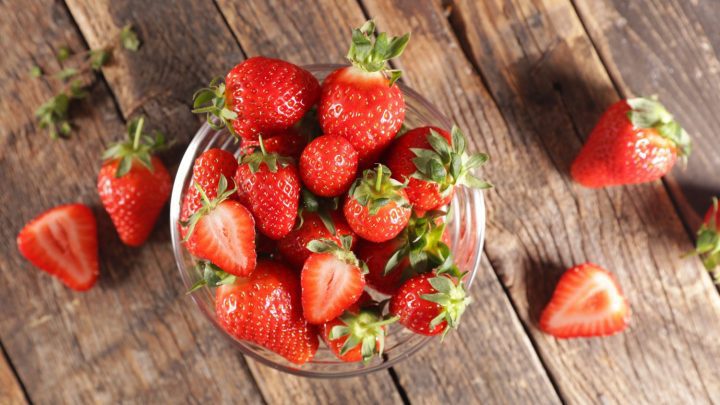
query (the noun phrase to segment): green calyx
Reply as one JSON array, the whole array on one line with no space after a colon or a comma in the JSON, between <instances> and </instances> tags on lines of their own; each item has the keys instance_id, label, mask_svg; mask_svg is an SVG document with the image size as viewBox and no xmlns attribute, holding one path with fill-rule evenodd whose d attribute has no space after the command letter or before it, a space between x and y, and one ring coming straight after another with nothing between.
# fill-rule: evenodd
<instances>
[{"instance_id":1,"label":"green calyx","mask_svg":"<svg viewBox=\"0 0 720 405\"><path fill-rule=\"evenodd\" d=\"M304 223L304 213L309 212L317 214L323 224L330 233L335 236L337 232L330 212L338 210L339 204L339 197L329 198L322 198L315 195L310 191L305 188L301 189L301 203L298 212L298 220L295 229L300 229Z\"/></svg>"},{"instance_id":2,"label":"green calyx","mask_svg":"<svg viewBox=\"0 0 720 405\"><path fill-rule=\"evenodd\" d=\"M720 262L720 234L718 231L716 219L718 210L718 200L714 196L713 201L713 206L709 220L700 227L697 233L696 248L691 254L699 255L701 258L705 267L711 274L715 283L720 285L720 271L717 267Z\"/></svg>"},{"instance_id":3,"label":"green calyx","mask_svg":"<svg viewBox=\"0 0 720 405\"><path fill-rule=\"evenodd\" d=\"M115 175L118 179L129 172L135 159L136 159L149 170L153 172L152 158L152 154L166 146L164 135L158 131L154 131L152 136L143 132L144 118L140 117L130 121L127 130L128 139L123 142L116 143L106 150L102 156L103 160L120 160Z\"/></svg>"},{"instance_id":4,"label":"green calyx","mask_svg":"<svg viewBox=\"0 0 720 405\"><path fill-rule=\"evenodd\" d=\"M434 269L438 272L443 272L453 266L453 257L448 245L441 241L446 227L444 222L438 223L437 219L446 215L444 211L428 211L421 217L417 217L414 212L402 236L403 242L388 260L384 270L386 275L395 269L406 257L410 261L409 269L403 269L403 277L424 273Z\"/></svg>"},{"instance_id":5,"label":"green calyx","mask_svg":"<svg viewBox=\"0 0 720 405\"><path fill-rule=\"evenodd\" d=\"M234 284L237 277L225 272L217 266L208 261L200 261L197 266L198 271L202 273L203 277L192 285L186 294L190 294L199 289L205 286L216 287L223 285L227 285Z\"/></svg>"},{"instance_id":6,"label":"green calyx","mask_svg":"<svg viewBox=\"0 0 720 405\"><path fill-rule=\"evenodd\" d=\"M228 182L225 176L221 174L218 184L217 195L214 199L210 199L200 185L194 182L193 185L200 194L202 203L202 207L197 211L186 221L181 221L180 224L184 227L188 228L186 235L183 240L183 242L189 240L197 224L202 217L208 214L224 201L236 192L237 188L228 189Z\"/></svg>"},{"instance_id":7,"label":"green calyx","mask_svg":"<svg viewBox=\"0 0 720 405\"><path fill-rule=\"evenodd\" d=\"M345 337L347 337L343 345L340 350L340 355L345 355L346 353L361 344L361 353L363 362L368 363L376 355L381 356L384 350L386 331L386 326L395 322L400 318L398 316L390 317L382 317L377 309L367 308L369 309L362 309L357 314L347 311L340 317L342 324L333 326L328 337L329 340L336 340Z\"/></svg>"},{"instance_id":8,"label":"green calyx","mask_svg":"<svg viewBox=\"0 0 720 405\"><path fill-rule=\"evenodd\" d=\"M642 129L651 128L656 130L660 135L674 143L677 148L679 157L685 159L690 155L692 147L690 136L680 125L674 118L672 114L654 96L649 98L633 98L625 100L631 109L627 114L629 120L636 129Z\"/></svg>"},{"instance_id":9,"label":"green calyx","mask_svg":"<svg viewBox=\"0 0 720 405\"><path fill-rule=\"evenodd\" d=\"M213 79L208 86L197 91L193 96L193 107L192 112L196 114L206 114L206 121L214 130L219 130L225 127L234 135L238 135L234 131L231 121L238 118L238 114L227 108L226 103L225 88L225 84L220 82L222 80L218 77Z\"/></svg>"},{"instance_id":10,"label":"green calyx","mask_svg":"<svg viewBox=\"0 0 720 405\"><path fill-rule=\"evenodd\" d=\"M400 55L406 47L410 37L410 32L400 37L388 37L384 31L380 33L373 39L375 28L374 20L368 20L359 28L352 29L352 39L350 48L346 58L356 67L367 72L382 72L388 76L390 80L389 86L392 86L396 80L400 78L402 74L401 70L387 68L387 61Z\"/></svg>"},{"instance_id":11,"label":"green calyx","mask_svg":"<svg viewBox=\"0 0 720 405\"><path fill-rule=\"evenodd\" d=\"M385 165L378 164L376 169L368 169L363 172L363 176L355 181L349 191L348 195L353 198L361 205L367 207L370 214L375 215L384 206L394 201L398 206L405 207L410 207L409 201L398 191L407 185L391 178L391 172Z\"/></svg>"},{"instance_id":12,"label":"green calyx","mask_svg":"<svg viewBox=\"0 0 720 405\"><path fill-rule=\"evenodd\" d=\"M481 153L470 155L466 153L466 143L464 135L457 126L453 126L451 131L452 145L442 136L435 131L431 129L427 139L432 149L412 148L411 150L416 156L413 160L416 170L412 177L421 180L438 184L441 194L445 196L450 193L455 185L465 185L469 187L483 189L491 188L493 186L488 182L480 179L473 174L473 169L481 166L487 162L489 158L487 154Z\"/></svg>"},{"instance_id":13,"label":"green calyx","mask_svg":"<svg viewBox=\"0 0 720 405\"><path fill-rule=\"evenodd\" d=\"M436 292L431 294L425 294L421 295L422 299L438 304L441 308L440 312L430 323L430 328L435 328L445 320L448 326L443 332L443 338L450 329L457 329L460 319L466 308L473 300L467 295L464 285L461 280L462 274L456 269L452 272L458 275L451 278L444 275L439 275L428 280Z\"/></svg>"},{"instance_id":14,"label":"green calyx","mask_svg":"<svg viewBox=\"0 0 720 405\"><path fill-rule=\"evenodd\" d=\"M333 255L340 260L353 266L360 268L363 274L367 274L368 270L367 265L363 262L359 260L351 250L353 237L349 235L342 235L338 237L342 245L337 245L336 241L329 239L318 239L310 241L306 246L308 250L314 253L328 253Z\"/></svg>"},{"instance_id":15,"label":"green calyx","mask_svg":"<svg viewBox=\"0 0 720 405\"><path fill-rule=\"evenodd\" d=\"M243 156L240 161L240 164L247 164L253 174L258 172L262 164L265 164L270 172L275 173L277 172L279 166L284 167L292 163L293 159L289 157L283 156L273 152L268 154L263 143L262 135L259 138L259 149L252 153Z\"/></svg>"}]
</instances>

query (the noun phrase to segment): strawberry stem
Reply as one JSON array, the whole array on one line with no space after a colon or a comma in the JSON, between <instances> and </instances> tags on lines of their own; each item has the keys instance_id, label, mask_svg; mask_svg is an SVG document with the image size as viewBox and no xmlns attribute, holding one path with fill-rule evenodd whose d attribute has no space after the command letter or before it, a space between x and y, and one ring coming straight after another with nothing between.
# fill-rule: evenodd
<instances>
[{"instance_id":1,"label":"strawberry stem","mask_svg":"<svg viewBox=\"0 0 720 405\"><path fill-rule=\"evenodd\" d=\"M381 189L382 182L383 176L383 165L379 164L378 163L378 167L377 174L375 184L375 191L380 193Z\"/></svg>"},{"instance_id":2,"label":"strawberry stem","mask_svg":"<svg viewBox=\"0 0 720 405\"><path fill-rule=\"evenodd\" d=\"M133 137L133 150L138 150L139 147L140 137L144 123L144 117L141 116L138 120L136 125L135 130Z\"/></svg>"}]
</instances>

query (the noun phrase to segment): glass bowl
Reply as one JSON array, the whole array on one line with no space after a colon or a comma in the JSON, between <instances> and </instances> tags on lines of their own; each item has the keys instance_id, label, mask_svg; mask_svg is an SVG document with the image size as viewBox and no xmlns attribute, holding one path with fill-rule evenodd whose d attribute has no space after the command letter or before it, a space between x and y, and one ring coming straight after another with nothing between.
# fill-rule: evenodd
<instances>
[{"instance_id":1,"label":"glass bowl","mask_svg":"<svg viewBox=\"0 0 720 405\"><path fill-rule=\"evenodd\" d=\"M225 335L233 340L240 351L261 363L285 372L302 376L332 378L356 376L387 368L411 356L433 339L412 333L397 323L389 327L384 355L367 364L341 362L322 343L314 359L301 366L294 365L278 355L264 348L248 342L235 339L224 331L217 321L214 311L214 289L205 286L190 295L202 313ZM211 148L219 148L227 150L238 156L240 145L227 130L214 131L207 123L200 128L187 148L175 177L170 206L170 223L173 249L178 269L187 290L202 276L194 265L194 259L182 245L177 225L180 213L182 200L190 185L194 160L203 152ZM469 272L464 281L469 289L480 267L485 228L485 209L483 195L481 191L458 186L451 204L451 218L447 225L451 236L453 254L460 270ZM410 128L427 125L450 129L453 123L420 95L408 87L400 84L406 103L405 124ZM321 81L334 70L343 65L322 65L303 66ZM472 305L467 311L474 310Z\"/></svg>"}]
</instances>

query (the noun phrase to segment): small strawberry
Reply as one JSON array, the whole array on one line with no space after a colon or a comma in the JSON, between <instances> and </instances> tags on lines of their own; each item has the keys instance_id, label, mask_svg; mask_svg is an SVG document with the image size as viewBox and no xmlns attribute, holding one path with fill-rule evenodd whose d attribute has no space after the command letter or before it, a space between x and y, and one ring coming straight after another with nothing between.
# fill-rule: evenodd
<instances>
[{"instance_id":1,"label":"small strawberry","mask_svg":"<svg viewBox=\"0 0 720 405\"><path fill-rule=\"evenodd\" d=\"M400 55L409 41L409 34L399 37L388 38L385 33L380 33L373 42L372 38L375 30L375 23L370 19L361 28L352 30L352 42L347 56L353 66L340 68L331 73L323 82L319 110L319 121L324 134L346 137L358 152L361 168L371 165L400 129L405 117L405 103L401 90L395 83L402 73L398 70L387 69L386 61Z\"/></svg>"},{"instance_id":2,"label":"small strawberry","mask_svg":"<svg viewBox=\"0 0 720 405\"><path fill-rule=\"evenodd\" d=\"M247 278L236 278L232 276L216 276L216 284L215 312L219 324L234 338L248 341L266 348L282 356L291 362L299 365L310 361L314 356L319 345L316 328L308 323L302 316L300 288L296 273L279 263L261 259L252 275Z\"/></svg>"},{"instance_id":3,"label":"small strawberry","mask_svg":"<svg viewBox=\"0 0 720 405\"><path fill-rule=\"evenodd\" d=\"M263 139L266 152L271 153L277 153L278 155L291 157L298 160L307 144L307 138L294 129L289 129L269 134L267 138L263 135ZM243 140L241 147L241 153L244 155L252 153L259 149L259 141Z\"/></svg>"},{"instance_id":4,"label":"small strawberry","mask_svg":"<svg viewBox=\"0 0 720 405\"><path fill-rule=\"evenodd\" d=\"M344 205L343 210L346 219L352 230L361 237L371 242L383 242L391 239L398 235L406 226L410 218L412 211L402 184L391 178L391 174L387 167L378 164L377 169L368 169L363 172L363 177L356 180L349 192Z\"/></svg>"},{"instance_id":5,"label":"small strawberry","mask_svg":"<svg viewBox=\"0 0 720 405\"><path fill-rule=\"evenodd\" d=\"M255 225L252 215L243 205L228 198L234 193L235 189L227 190L227 179L221 175L215 198L211 200L198 184L193 184L201 196L203 204L201 208L191 216L189 220L181 225L187 227L187 231L184 241L193 247L193 254L200 258L208 260L228 273L239 276L248 276L255 269L257 257L255 246Z\"/></svg>"},{"instance_id":6,"label":"small strawberry","mask_svg":"<svg viewBox=\"0 0 720 405\"><path fill-rule=\"evenodd\" d=\"M409 131L394 141L387 154L387 165L397 181L409 181L406 190L410 202L415 210L434 210L450 203L456 185L462 185L478 188L489 188L490 184L475 177L472 173L473 169L484 164L489 159L486 154L468 155L465 151L466 142L463 134L457 126L453 126L451 134L441 129L433 127L420 127Z\"/></svg>"},{"instance_id":7,"label":"small strawberry","mask_svg":"<svg viewBox=\"0 0 720 405\"><path fill-rule=\"evenodd\" d=\"M351 236L341 236L341 247L331 240L323 239L310 242L306 247L313 253L306 260L301 273L302 299L303 314L310 324L321 324L339 316L360 298L365 284L362 267L364 267L350 250Z\"/></svg>"},{"instance_id":8,"label":"small strawberry","mask_svg":"<svg viewBox=\"0 0 720 405\"><path fill-rule=\"evenodd\" d=\"M36 267L56 277L70 288L79 291L89 290L95 283L99 274L97 229L95 217L92 212L87 206L80 204L70 204L56 207L43 213L26 224L17 237L17 245L21 254Z\"/></svg>"},{"instance_id":9,"label":"small strawberry","mask_svg":"<svg viewBox=\"0 0 720 405\"><path fill-rule=\"evenodd\" d=\"M691 143L689 136L674 119L672 115L656 99L634 98L616 102L605 111L570 168L573 179L584 186L594 188L617 185L642 183L659 179L671 170L678 156L685 160L690 153Z\"/></svg>"},{"instance_id":10,"label":"small strawberry","mask_svg":"<svg viewBox=\"0 0 720 405\"><path fill-rule=\"evenodd\" d=\"M702 224L697 232L696 247L693 253L698 255L702 258L704 266L711 274L716 284L720 284L720 271L717 267L720 262L720 211L718 208L718 200L714 197L712 200L712 205L706 213Z\"/></svg>"},{"instance_id":11,"label":"small strawberry","mask_svg":"<svg viewBox=\"0 0 720 405\"><path fill-rule=\"evenodd\" d=\"M369 242L362 239L358 242L356 253L359 259L364 261L368 267L368 272L365 276L366 280L368 286L381 293L390 295L394 295L403 283L404 273L409 273L412 269L407 255L403 257L395 263L391 265L386 273L386 267L395 254L407 244L407 238L401 235L388 241L377 243Z\"/></svg>"},{"instance_id":12,"label":"small strawberry","mask_svg":"<svg viewBox=\"0 0 720 405\"><path fill-rule=\"evenodd\" d=\"M323 135L310 142L302 153L299 166L301 179L306 187L315 194L322 197L337 197L347 192L356 177L358 165L358 154L348 140L342 137Z\"/></svg>"},{"instance_id":13,"label":"small strawberry","mask_svg":"<svg viewBox=\"0 0 720 405\"><path fill-rule=\"evenodd\" d=\"M97 188L102 203L109 215L123 243L130 246L139 246L143 244L152 230L163 207L169 198L172 186L171 178L162 162L156 157L152 156L152 152L164 145L163 135L156 131L155 140L142 132L144 118L131 121L128 127L128 140L111 146L103 155L104 162L98 175Z\"/></svg>"},{"instance_id":14,"label":"small strawberry","mask_svg":"<svg viewBox=\"0 0 720 405\"><path fill-rule=\"evenodd\" d=\"M620 332L626 328L630 318L630 309L612 273L592 263L586 263L574 267L566 271L562 276L556 287L551 300L542 313L539 324L541 330L558 338L590 337L611 335Z\"/></svg>"},{"instance_id":15,"label":"small strawberry","mask_svg":"<svg viewBox=\"0 0 720 405\"><path fill-rule=\"evenodd\" d=\"M226 126L234 133L243 139L257 140L260 135L269 135L274 132L288 129L300 120L307 111L319 100L320 86L316 78L309 72L295 65L285 61L263 57L252 57L237 65L227 73L224 84L217 84L217 80L213 80L208 88L201 89L194 96L194 113L207 113L208 123L216 129Z\"/></svg>"},{"instance_id":16,"label":"small strawberry","mask_svg":"<svg viewBox=\"0 0 720 405\"><path fill-rule=\"evenodd\" d=\"M406 282L390 300L390 313L399 317L399 323L416 333L430 336L440 334L446 334L450 328L457 328L460 318L471 299L466 293L463 283L459 280L463 275L451 276L447 273L440 274L430 273L425 273L413 277ZM456 267L453 272L457 273Z\"/></svg>"},{"instance_id":17,"label":"small strawberry","mask_svg":"<svg viewBox=\"0 0 720 405\"><path fill-rule=\"evenodd\" d=\"M342 214L336 211L330 211L328 214L322 213L307 212L303 213L303 220L301 224L284 237L278 241L278 249L286 261L297 268L301 268L312 252L306 247L311 241L319 239L326 239L333 240L337 245L341 244L340 236L349 236L352 238L351 249L354 244L356 239L355 235L347 224ZM328 215L324 221L321 215Z\"/></svg>"},{"instance_id":18,"label":"small strawberry","mask_svg":"<svg viewBox=\"0 0 720 405\"><path fill-rule=\"evenodd\" d=\"M368 363L376 355L380 358L384 350L384 342L386 334L387 325L397 321L398 317L383 317L380 306L372 301L366 292L362 297L339 317L329 321L321 325L319 333L329 348L337 358L345 362L357 362L361 361ZM366 297L365 303L363 298Z\"/></svg>"},{"instance_id":19,"label":"small strawberry","mask_svg":"<svg viewBox=\"0 0 720 405\"><path fill-rule=\"evenodd\" d=\"M239 188L237 194L238 200L250 209L256 221L259 231L273 240L278 240L289 234L295 223L299 206L300 188L300 182L297 170L291 159L274 153L268 153L264 148L263 140L260 139L260 150L248 155L243 156L235 176L235 182Z\"/></svg>"}]
</instances>

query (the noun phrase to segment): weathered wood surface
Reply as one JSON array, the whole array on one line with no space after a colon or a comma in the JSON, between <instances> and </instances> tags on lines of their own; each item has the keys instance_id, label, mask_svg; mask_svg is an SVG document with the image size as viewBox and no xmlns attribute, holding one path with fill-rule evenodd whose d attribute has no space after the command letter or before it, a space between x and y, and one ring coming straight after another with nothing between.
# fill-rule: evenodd
<instances>
[{"instance_id":1,"label":"weathered wood surface","mask_svg":"<svg viewBox=\"0 0 720 405\"><path fill-rule=\"evenodd\" d=\"M0 404L16 405L25 404L28 402L27 401L19 382L10 365L3 356L0 356Z\"/></svg>"}]
</instances>

